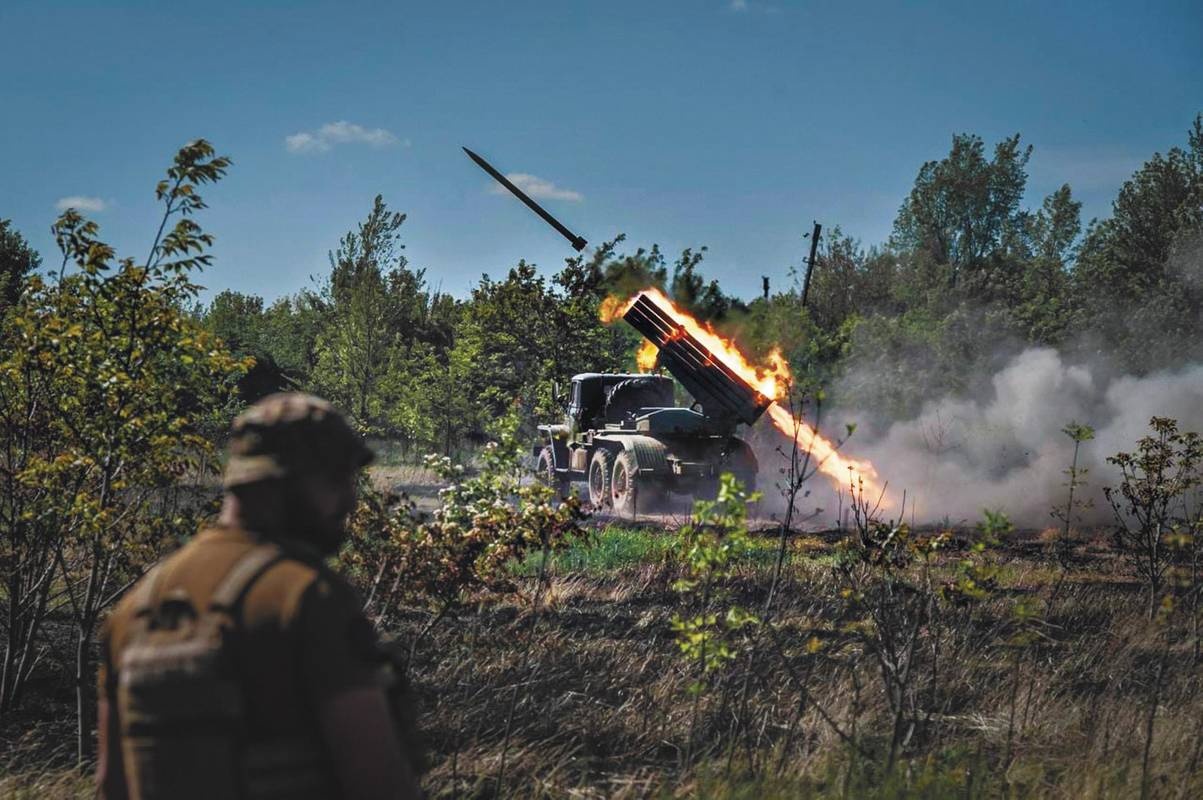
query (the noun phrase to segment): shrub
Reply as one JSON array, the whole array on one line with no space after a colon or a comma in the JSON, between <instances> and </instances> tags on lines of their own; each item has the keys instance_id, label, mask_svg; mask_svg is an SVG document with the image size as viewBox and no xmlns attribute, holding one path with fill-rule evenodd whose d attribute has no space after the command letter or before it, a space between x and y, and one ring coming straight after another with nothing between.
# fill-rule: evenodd
<instances>
[{"instance_id":1,"label":"shrub","mask_svg":"<svg viewBox=\"0 0 1203 800\"><path fill-rule=\"evenodd\" d=\"M1181 501L1201 483L1200 465L1203 460L1203 439L1196 432L1179 432L1177 420L1155 416L1149 421L1153 433L1140 439L1135 453L1120 452L1106 460L1119 468L1122 479L1118 487L1105 487L1103 491L1113 510L1116 521L1115 538L1117 546L1125 552L1133 569L1146 585L1148 616L1153 617L1175 549L1172 544L1181 526L1189 524Z\"/></svg>"}]
</instances>

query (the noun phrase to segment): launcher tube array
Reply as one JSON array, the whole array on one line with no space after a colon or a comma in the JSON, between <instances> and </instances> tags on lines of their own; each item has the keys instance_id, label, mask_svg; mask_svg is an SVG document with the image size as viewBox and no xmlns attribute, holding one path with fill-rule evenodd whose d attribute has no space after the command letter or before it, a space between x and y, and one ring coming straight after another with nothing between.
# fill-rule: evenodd
<instances>
[{"instance_id":1,"label":"launcher tube array","mask_svg":"<svg viewBox=\"0 0 1203 800\"><path fill-rule=\"evenodd\" d=\"M661 363L702 406L706 415L715 419L735 418L751 426L773 402L742 378L694 338L663 309L644 293L633 302L624 315L623 319L659 348Z\"/></svg>"}]
</instances>

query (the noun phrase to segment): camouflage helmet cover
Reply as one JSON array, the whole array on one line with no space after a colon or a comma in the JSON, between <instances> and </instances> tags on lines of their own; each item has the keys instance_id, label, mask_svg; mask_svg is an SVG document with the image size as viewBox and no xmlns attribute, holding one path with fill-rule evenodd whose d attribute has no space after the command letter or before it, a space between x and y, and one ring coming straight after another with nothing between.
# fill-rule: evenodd
<instances>
[{"instance_id":1,"label":"camouflage helmet cover","mask_svg":"<svg viewBox=\"0 0 1203 800\"><path fill-rule=\"evenodd\" d=\"M329 476L344 476L373 461L372 452L339 412L327 401L306 393L293 392L273 394L253 404L233 421L228 448L229 456L222 481L226 488L269 479L309 474Z\"/></svg>"}]
</instances>

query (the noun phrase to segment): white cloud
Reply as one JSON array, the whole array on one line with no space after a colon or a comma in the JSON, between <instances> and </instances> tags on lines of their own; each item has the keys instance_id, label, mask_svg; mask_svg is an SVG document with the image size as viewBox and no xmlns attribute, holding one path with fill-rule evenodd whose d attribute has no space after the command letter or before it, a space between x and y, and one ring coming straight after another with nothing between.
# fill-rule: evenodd
<instances>
[{"instance_id":1,"label":"white cloud","mask_svg":"<svg viewBox=\"0 0 1203 800\"><path fill-rule=\"evenodd\" d=\"M344 121L330 122L315 131L303 131L285 137L284 143L287 150L295 154L327 152L335 145L353 143L366 144L372 147L379 148L397 145L410 147L410 140L400 140L391 132L382 128L366 128L360 125Z\"/></svg>"},{"instance_id":2,"label":"white cloud","mask_svg":"<svg viewBox=\"0 0 1203 800\"><path fill-rule=\"evenodd\" d=\"M727 10L734 13L750 13L763 14L773 16L780 14L781 10L778 6L747 0L729 0L727 6Z\"/></svg>"},{"instance_id":3,"label":"white cloud","mask_svg":"<svg viewBox=\"0 0 1203 800\"><path fill-rule=\"evenodd\" d=\"M55 205L57 210L62 211L72 208L81 212L90 212L95 213L104 211L108 205L102 198L86 196L75 195L61 198L57 200Z\"/></svg>"},{"instance_id":4,"label":"white cloud","mask_svg":"<svg viewBox=\"0 0 1203 800\"><path fill-rule=\"evenodd\" d=\"M556 186L553 182L525 173L509 173L505 176L517 186L533 198L562 200L572 202L580 202L584 197L578 192ZM495 194L510 194L505 188L494 183L490 191Z\"/></svg>"}]
</instances>

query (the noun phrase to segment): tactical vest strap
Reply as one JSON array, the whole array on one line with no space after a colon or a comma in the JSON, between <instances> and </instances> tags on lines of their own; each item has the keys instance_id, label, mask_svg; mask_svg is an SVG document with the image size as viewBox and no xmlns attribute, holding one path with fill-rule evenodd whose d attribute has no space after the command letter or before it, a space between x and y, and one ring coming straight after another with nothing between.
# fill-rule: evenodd
<instances>
[{"instance_id":1,"label":"tactical vest strap","mask_svg":"<svg viewBox=\"0 0 1203 800\"><path fill-rule=\"evenodd\" d=\"M211 595L209 607L211 611L223 611L229 614L233 614L242 598L253 582L269 567L281 558L283 554L280 548L273 544L263 544L255 547L239 559L217 586Z\"/></svg>"}]
</instances>

